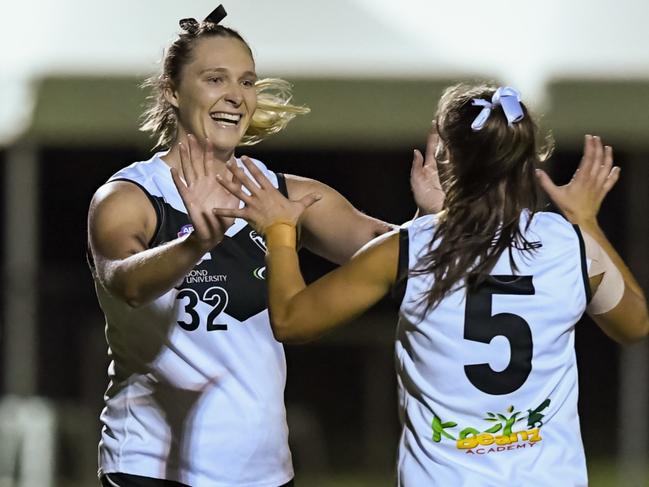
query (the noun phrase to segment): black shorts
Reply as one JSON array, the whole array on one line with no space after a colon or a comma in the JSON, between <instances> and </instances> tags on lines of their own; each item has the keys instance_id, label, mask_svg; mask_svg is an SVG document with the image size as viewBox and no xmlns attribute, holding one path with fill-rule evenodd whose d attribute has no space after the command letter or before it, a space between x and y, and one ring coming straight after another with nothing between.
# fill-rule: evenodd
<instances>
[{"instance_id":1,"label":"black shorts","mask_svg":"<svg viewBox=\"0 0 649 487\"><path fill-rule=\"evenodd\" d=\"M101 476L100 480L103 487L189 487L191 486L174 481L153 478L135 475L120 473L109 473ZM292 479L291 481L279 487L294 487L294 483Z\"/></svg>"}]
</instances>

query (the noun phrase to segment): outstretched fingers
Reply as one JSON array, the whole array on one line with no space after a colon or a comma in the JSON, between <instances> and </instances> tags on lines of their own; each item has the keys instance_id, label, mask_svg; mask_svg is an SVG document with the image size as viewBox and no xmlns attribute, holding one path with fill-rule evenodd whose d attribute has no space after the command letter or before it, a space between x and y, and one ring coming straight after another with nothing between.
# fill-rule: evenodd
<instances>
[{"instance_id":1,"label":"outstretched fingers","mask_svg":"<svg viewBox=\"0 0 649 487\"><path fill-rule=\"evenodd\" d=\"M215 177L217 172L216 166L216 162L214 156L214 144L208 139L210 138L205 138L205 149L203 157L203 170L205 175L210 179Z\"/></svg>"},{"instance_id":2,"label":"outstretched fingers","mask_svg":"<svg viewBox=\"0 0 649 487\"><path fill-rule=\"evenodd\" d=\"M246 213L244 208L240 209L236 208L212 208L212 214L218 218L241 218L245 219Z\"/></svg>"},{"instance_id":3,"label":"outstretched fingers","mask_svg":"<svg viewBox=\"0 0 649 487\"><path fill-rule=\"evenodd\" d=\"M275 189L271 182L266 176L259 168L256 164L254 164L250 158L246 156L242 156L241 160L244 165L253 178L255 183L260 187L265 190L271 189Z\"/></svg>"},{"instance_id":4,"label":"outstretched fingers","mask_svg":"<svg viewBox=\"0 0 649 487\"><path fill-rule=\"evenodd\" d=\"M594 192L598 193L603 197L615 184L619 176L619 168L613 166L614 162L613 151L612 147L603 145L600 137L594 136L591 141L589 152L590 159L589 164L584 170L583 183L591 188Z\"/></svg>"},{"instance_id":5,"label":"outstretched fingers","mask_svg":"<svg viewBox=\"0 0 649 487\"><path fill-rule=\"evenodd\" d=\"M601 167L604 163L604 157L605 151L600 136L594 136L592 144L593 146L593 154L590 169L590 176L596 178L600 171Z\"/></svg>"},{"instance_id":6,"label":"outstretched fingers","mask_svg":"<svg viewBox=\"0 0 649 487\"><path fill-rule=\"evenodd\" d=\"M621 168L617 166L612 168L608 175L605 179L602 185L602 189L603 195L606 195L615 185L619 179L620 176Z\"/></svg>"},{"instance_id":7,"label":"outstretched fingers","mask_svg":"<svg viewBox=\"0 0 649 487\"><path fill-rule=\"evenodd\" d=\"M180 167L185 184L190 188L196 180L197 176L192 165L191 151L190 150L188 141L183 142L178 142L180 162Z\"/></svg>"},{"instance_id":8,"label":"outstretched fingers","mask_svg":"<svg viewBox=\"0 0 649 487\"><path fill-rule=\"evenodd\" d=\"M427 166L436 171L437 171L437 152L439 147L440 139L439 135L434 127L429 133L427 137L426 144L425 158L423 164ZM416 152L421 156L421 153L417 150Z\"/></svg>"},{"instance_id":9,"label":"outstretched fingers","mask_svg":"<svg viewBox=\"0 0 649 487\"><path fill-rule=\"evenodd\" d=\"M249 205L252 203L252 199L250 195L243 190L244 186L235 173L231 169L232 178L231 180L225 178L219 174L215 175L217 180L225 190L242 201L247 205Z\"/></svg>"},{"instance_id":10,"label":"outstretched fingers","mask_svg":"<svg viewBox=\"0 0 649 487\"><path fill-rule=\"evenodd\" d=\"M189 162L195 178L200 178L205 176L205 166L206 148L202 147L201 144L196 137L191 134L187 136L188 142L189 156L190 154Z\"/></svg>"},{"instance_id":11,"label":"outstretched fingers","mask_svg":"<svg viewBox=\"0 0 649 487\"><path fill-rule=\"evenodd\" d=\"M421 153L418 149L414 149L413 154L413 159L411 169L411 176L421 173L423 169L425 159Z\"/></svg>"},{"instance_id":12,"label":"outstretched fingers","mask_svg":"<svg viewBox=\"0 0 649 487\"><path fill-rule=\"evenodd\" d=\"M180 176L176 168L170 168L170 171L174 184L179 192L182 199L186 202L187 192L187 187L185 183Z\"/></svg>"},{"instance_id":13,"label":"outstretched fingers","mask_svg":"<svg viewBox=\"0 0 649 487\"><path fill-rule=\"evenodd\" d=\"M544 170L540 169L536 169L536 175L538 180L541 187L552 200L555 201L555 198L560 190L560 188L556 185L554 183L548 174Z\"/></svg>"},{"instance_id":14,"label":"outstretched fingers","mask_svg":"<svg viewBox=\"0 0 649 487\"><path fill-rule=\"evenodd\" d=\"M597 167L596 175L598 184L600 187L604 185L605 180L609 177L613 168L613 150L611 146L605 146L603 149L603 155L601 163L599 167Z\"/></svg>"},{"instance_id":15,"label":"outstretched fingers","mask_svg":"<svg viewBox=\"0 0 649 487\"><path fill-rule=\"evenodd\" d=\"M234 181L240 185L246 188L252 196L257 195L259 190L263 188L257 182L257 181L249 177L244 170L235 163L229 162L226 165L228 169L232 175Z\"/></svg>"},{"instance_id":16,"label":"outstretched fingers","mask_svg":"<svg viewBox=\"0 0 649 487\"><path fill-rule=\"evenodd\" d=\"M589 135L585 135L584 140L583 154L579 164L573 176L572 180L581 180L589 174L590 166L591 166L594 153L593 140L593 136Z\"/></svg>"}]
</instances>

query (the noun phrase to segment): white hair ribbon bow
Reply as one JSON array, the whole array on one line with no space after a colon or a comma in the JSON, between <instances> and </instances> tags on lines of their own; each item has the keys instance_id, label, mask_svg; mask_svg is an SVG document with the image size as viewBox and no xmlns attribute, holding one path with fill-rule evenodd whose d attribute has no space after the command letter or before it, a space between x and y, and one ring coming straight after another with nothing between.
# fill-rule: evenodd
<instances>
[{"instance_id":1,"label":"white hair ribbon bow","mask_svg":"<svg viewBox=\"0 0 649 487\"><path fill-rule=\"evenodd\" d=\"M473 99L472 106L482 106L483 108L471 124L471 128L475 131L481 130L488 119L494 107L501 106L506 117L509 126L523 119L524 115L520 100L520 93L512 87L499 87L492 97L491 102L483 99Z\"/></svg>"}]
</instances>

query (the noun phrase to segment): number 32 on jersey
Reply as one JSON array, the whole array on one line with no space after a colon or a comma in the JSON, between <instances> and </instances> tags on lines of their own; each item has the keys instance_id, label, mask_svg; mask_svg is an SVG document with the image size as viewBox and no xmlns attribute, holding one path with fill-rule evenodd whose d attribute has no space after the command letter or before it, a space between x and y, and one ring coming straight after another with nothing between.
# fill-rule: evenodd
<instances>
[{"instance_id":1,"label":"number 32 on jersey","mask_svg":"<svg viewBox=\"0 0 649 487\"><path fill-rule=\"evenodd\" d=\"M203 294L202 299L194 289L188 288L181 289L176 296L176 300L181 300L186 315L185 319L177 321L178 325L186 331L195 331L200 327L201 316L196 308L200 300L213 307L207 316L206 323L206 327L207 331L212 331L227 330L227 324L217 323L217 317L226 309L229 298L227 291L221 287L215 286L207 289Z\"/></svg>"}]
</instances>

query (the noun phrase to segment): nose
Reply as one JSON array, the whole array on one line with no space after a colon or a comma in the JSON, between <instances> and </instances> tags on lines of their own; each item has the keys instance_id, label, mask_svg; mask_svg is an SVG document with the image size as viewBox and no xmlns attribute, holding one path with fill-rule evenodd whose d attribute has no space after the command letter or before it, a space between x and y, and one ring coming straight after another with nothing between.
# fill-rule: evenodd
<instances>
[{"instance_id":1,"label":"nose","mask_svg":"<svg viewBox=\"0 0 649 487\"><path fill-rule=\"evenodd\" d=\"M228 89L225 95L225 101L234 107L237 108L242 104L243 100L243 95L241 87L238 83L234 82L235 83L229 83Z\"/></svg>"}]
</instances>

